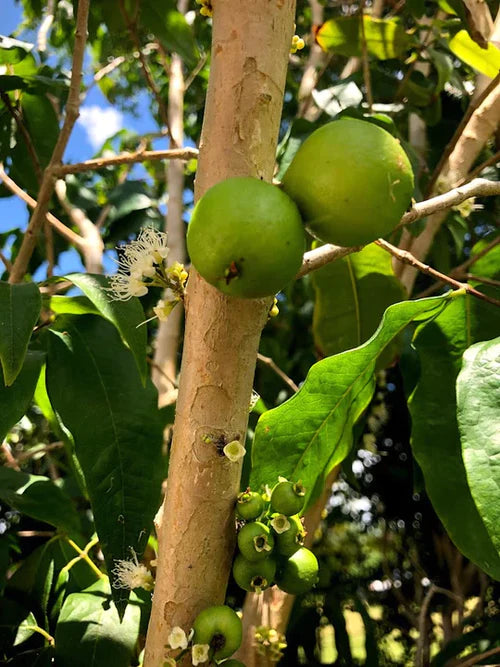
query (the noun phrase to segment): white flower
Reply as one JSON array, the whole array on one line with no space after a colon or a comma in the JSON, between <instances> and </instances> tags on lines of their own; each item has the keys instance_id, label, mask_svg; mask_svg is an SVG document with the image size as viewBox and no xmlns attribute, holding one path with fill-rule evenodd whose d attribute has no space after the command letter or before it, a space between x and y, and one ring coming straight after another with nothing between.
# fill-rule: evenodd
<instances>
[{"instance_id":1,"label":"white flower","mask_svg":"<svg viewBox=\"0 0 500 667\"><path fill-rule=\"evenodd\" d=\"M173 309L179 301L179 299L170 288L167 288L164 293L165 298L158 301L157 305L152 309L160 321L165 321L168 317Z\"/></svg>"},{"instance_id":2,"label":"white flower","mask_svg":"<svg viewBox=\"0 0 500 667\"><path fill-rule=\"evenodd\" d=\"M279 514L272 519L270 523L272 527L276 533L281 534L289 530L290 526L290 523L285 515Z\"/></svg>"},{"instance_id":3,"label":"white flower","mask_svg":"<svg viewBox=\"0 0 500 667\"><path fill-rule=\"evenodd\" d=\"M183 650L187 648L188 640L184 631L181 627L175 626L170 633L167 641L170 648L175 649L179 648Z\"/></svg>"},{"instance_id":4,"label":"white flower","mask_svg":"<svg viewBox=\"0 0 500 667\"><path fill-rule=\"evenodd\" d=\"M125 253L132 261L139 257L142 258L149 256L154 263L159 264L168 256L169 250L167 243L167 234L150 227L142 229L135 241L126 246Z\"/></svg>"},{"instance_id":5,"label":"white flower","mask_svg":"<svg viewBox=\"0 0 500 667\"><path fill-rule=\"evenodd\" d=\"M154 581L151 573L144 564L139 564L135 552L133 554L133 560L124 560L120 559L115 561L116 564L111 573L115 576L113 583L113 588L122 588L132 590L136 588L143 588L148 591L154 589Z\"/></svg>"},{"instance_id":6,"label":"white flower","mask_svg":"<svg viewBox=\"0 0 500 667\"><path fill-rule=\"evenodd\" d=\"M194 644L192 648L192 664L196 666L197 665L206 662L208 659L210 646L207 644Z\"/></svg>"},{"instance_id":7,"label":"white flower","mask_svg":"<svg viewBox=\"0 0 500 667\"><path fill-rule=\"evenodd\" d=\"M119 272L110 277L110 286L109 290L112 292L114 300L121 300L125 301L133 297L138 297L143 296L148 293L148 288L138 279L128 274Z\"/></svg>"},{"instance_id":8,"label":"white flower","mask_svg":"<svg viewBox=\"0 0 500 667\"><path fill-rule=\"evenodd\" d=\"M246 453L246 450L241 443L236 440L224 445L223 451L224 455L232 462L236 462L242 458L243 458Z\"/></svg>"}]
</instances>

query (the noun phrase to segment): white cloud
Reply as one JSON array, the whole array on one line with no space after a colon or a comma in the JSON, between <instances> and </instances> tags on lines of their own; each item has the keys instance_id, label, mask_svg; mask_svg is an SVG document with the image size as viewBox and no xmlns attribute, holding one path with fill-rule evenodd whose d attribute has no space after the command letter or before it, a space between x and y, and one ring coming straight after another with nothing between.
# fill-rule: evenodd
<instances>
[{"instance_id":1,"label":"white cloud","mask_svg":"<svg viewBox=\"0 0 500 667\"><path fill-rule=\"evenodd\" d=\"M92 105L81 108L78 123L85 129L88 139L94 150L100 148L106 139L113 135L121 129L123 125L123 117L122 113L111 107L107 108L102 108L96 105Z\"/></svg>"}]
</instances>

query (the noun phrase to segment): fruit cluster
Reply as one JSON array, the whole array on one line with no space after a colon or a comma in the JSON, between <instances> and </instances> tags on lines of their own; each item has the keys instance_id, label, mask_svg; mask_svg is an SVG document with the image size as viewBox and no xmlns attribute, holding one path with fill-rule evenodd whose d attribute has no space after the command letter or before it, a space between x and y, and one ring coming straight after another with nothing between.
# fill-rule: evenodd
<instances>
[{"instance_id":1,"label":"fruit cluster","mask_svg":"<svg viewBox=\"0 0 500 667\"><path fill-rule=\"evenodd\" d=\"M323 242L346 246L364 245L392 231L409 205L413 191L413 175L411 165L402 146L389 132L372 123L355 119L341 119L329 123L312 133L296 153L285 174L280 188L258 179L246 177L231 178L210 188L195 206L188 229L187 245L193 266L206 281L228 295L246 298L258 298L273 295L285 287L296 275L301 265L305 246L305 230Z\"/></svg>"},{"instance_id":2,"label":"fruit cluster","mask_svg":"<svg viewBox=\"0 0 500 667\"><path fill-rule=\"evenodd\" d=\"M309 591L316 582L318 573L318 563L313 553L304 546L305 531L300 516L304 506L305 490L300 482L294 483L281 478L270 494L269 500L257 492L248 490L239 494L236 505L236 515L241 524L237 538L238 552L233 564L233 577L238 586L247 591L259 593L274 584L287 593L299 595Z\"/></svg>"}]
</instances>

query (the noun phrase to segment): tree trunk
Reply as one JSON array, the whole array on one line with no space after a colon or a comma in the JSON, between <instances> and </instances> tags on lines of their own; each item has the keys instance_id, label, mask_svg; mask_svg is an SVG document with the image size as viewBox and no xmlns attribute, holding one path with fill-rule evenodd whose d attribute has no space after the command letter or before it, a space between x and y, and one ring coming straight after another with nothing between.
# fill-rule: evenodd
<instances>
[{"instance_id":1,"label":"tree trunk","mask_svg":"<svg viewBox=\"0 0 500 667\"><path fill-rule=\"evenodd\" d=\"M205 443L205 436L244 439L260 332L266 320L270 300L244 300L227 297L206 283L192 270L187 291L185 340L167 490L159 533L158 568L144 662L146 667L157 667L163 664L168 634L174 625L189 631L196 614L206 606L223 602L234 546L234 505L242 467L219 455L214 445ZM214 4L211 72L201 142L196 187L197 198L214 184L231 176L246 175L272 180L295 6L294 0L219 0Z\"/></svg>"}]
</instances>

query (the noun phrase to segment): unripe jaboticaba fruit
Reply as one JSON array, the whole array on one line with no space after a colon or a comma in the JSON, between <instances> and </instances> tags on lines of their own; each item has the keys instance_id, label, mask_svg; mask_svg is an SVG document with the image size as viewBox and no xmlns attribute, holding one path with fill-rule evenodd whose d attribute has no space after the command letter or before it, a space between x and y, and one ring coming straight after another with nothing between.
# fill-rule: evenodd
<instances>
[{"instance_id":1,"label":"unripe jaboticaba fruit","mask_svg":"<svg viewBox=\"0 0 500 667\"><path fill-rule=\"evenodd\" d=\"M254 562L262 560L268 557L272 552L274 545L274 538L268 526L260 522L256 521L247 524L241 528L237 535L238 546L241 553L247 560Z\"/></svg>"},{"instance_id":2,"label":"unripe jaboticaba fruit","mask_svg":"<svg viewBox=\"0 0 500 667\"><path fill-rule=\"evenodd\" d=\"M304 546L304 541L306 533L299 515L288 517L288 520L290 526L286 531L275 534L275 549L276 553L282 556L290 557L301 548Z\"/></svg>"},{"instance_id":3,"label":"unripe jaboticaba fruit","mask_svg":"<svg viewBox=\"0 0 500 667\"><path fill-rule=\"evenodd\" d=\"M405 152L398 141L384 129L371 123L354 119L343 119L328 123L311 134L297 152L283 178L283 189L296 202L310 232L322 241L345 246L353 246L366 244L392 231L410 204L414 181L411 165Z\"/></svg>"},{"instance_id":4,"label":"unripe jaboticaba fruit","mask_svg":"<svg viewBox=\"0 0 500 667\"><path fill-rule=\"evenodd\" d=\"M193 638L193 644L208 644L214 651L214 655L215 659L222 659L230 656L240 647L242 639L242 623L236 612L229 607L224 605L207 607L197 616L193 624L194 633Z\"/></svg>"},{"instance_id":5,"label":"unripe jaboticaba fruit","mask_svg":"<svg viewBox=\"0 0 500 667\"><path fill-rule=\"evenodd\" d=\"M272 585L275 576L276 568L276 563L271 557L257 562L252 562L245 559L243 555L239 554L234 560L233 569L233 577L238 586L246 591L259 593Z\"/></svg>"},{"instance_id":6,"label":"unripe jaboticaba fruit","mask_svg":"<svg viewBox=\"0 0 500 667\"><path fill-rule=\"evenodd\" d=\"M287 516L291 516L300 513L304 506L305 498L305 490L300 481L296 483L288 481L284 481L277 484L274 488L271 495L271 507L274 511Z\"/></svg>"},{"instance_id":7,"label":"unripe jaboticaba fruit","mask_svg":"<svg viewBox=\"0 0 500 667\"><path fill-rule=\"evenodd\" d=\"M257 519L262 513L264 509L264 501L261 495L257 492L246 491L239 493L236 504L236 513L237 517L248 521L250 520Z\"/></svg>"},{"instance_id":8,"label":"unripe jaboticaba fruit","mask_svg":"<svg viewBox=\"0 0 500 667\"><path fill-rule=\"evenodd\" d=\"M258 298L275 294L286 286L294 277L301 265L305 244L304 230L300 215L294 202L276 186L250 177L237 177L220 182L207 191L194 208L187 234L187 246L192 263L204 279L226 294L239 297Z\"/></svg>"},{"instance_id":9,"label":"unripe jaboticaba fruit","mask_svg":"<svg viewBox=\"0 0 500 667\"><path fill-rule=\"evenodd\" d=\"M308 592L314 585L317 581L319 568L317 559L311 551L304 547L300 549L286 561L281 566L276 576L276 584L285 592L296 595L302 594Z\"/></svg>"}]
</instances>

